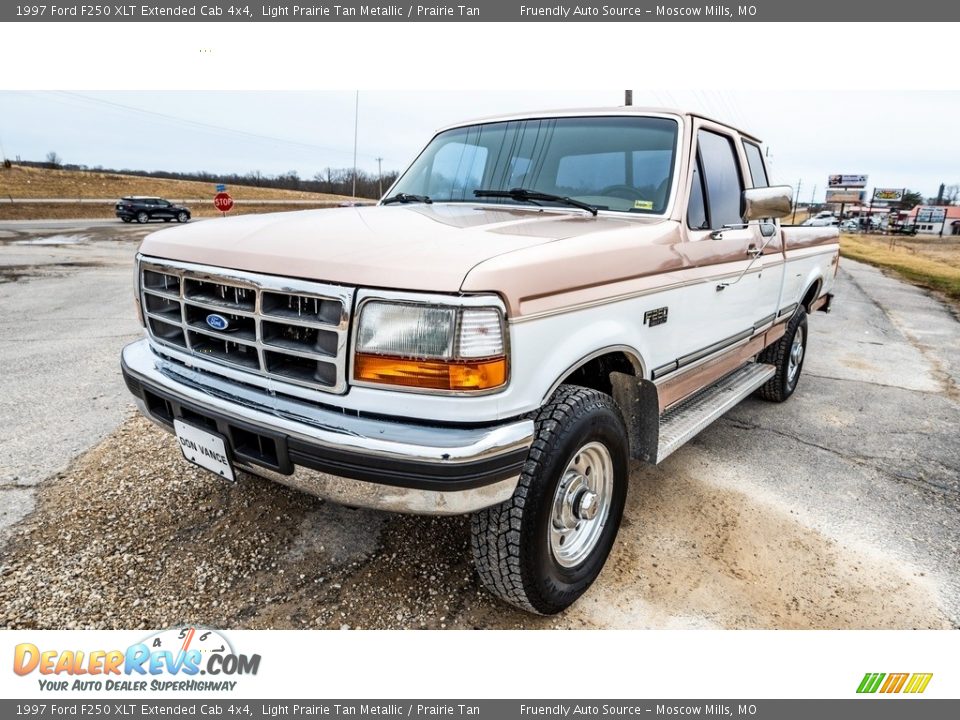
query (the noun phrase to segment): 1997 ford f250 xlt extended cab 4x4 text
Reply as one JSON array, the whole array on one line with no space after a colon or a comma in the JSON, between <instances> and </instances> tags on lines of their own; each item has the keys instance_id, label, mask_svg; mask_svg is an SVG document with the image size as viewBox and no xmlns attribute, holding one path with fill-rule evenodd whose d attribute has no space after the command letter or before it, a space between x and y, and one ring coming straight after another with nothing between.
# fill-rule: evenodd
<instances>
[{"instance_id":1,"label":"1997 ford f250 xlt extended cab 4x4 text","mask_svg":"<svg viewBox=\"0 0 960 720\"><path fill-rule=\"evenodd\" d=\"M807 344L807 313L828 308L839 258L836 227L782 227L778 220L791 210L791 188L770 187L758 139L695 113L624 108L524 114L457 125L438 132L378 205L220 219L150 234L137 257L137 304L147 337L123 349L122 372L143 413L176 435L186 458L232 480L238 469L342 503L412 513L471 514L472 550L479 577L492 593L525 610L547 614L567 608L595 581L615 540L625 502L630 457L657 464L751 392L772 401L785 401L797 386Z\"/></svg>"}]
</instances>

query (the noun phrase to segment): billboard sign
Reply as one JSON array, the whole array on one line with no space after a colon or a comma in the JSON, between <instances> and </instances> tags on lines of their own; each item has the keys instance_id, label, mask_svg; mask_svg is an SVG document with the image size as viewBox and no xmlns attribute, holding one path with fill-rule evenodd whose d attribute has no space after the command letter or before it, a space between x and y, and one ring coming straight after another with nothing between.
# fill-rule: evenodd
<instances>
[{"instance_id":1,"label":"billboard sign","mask_svg":"<svg viewBox=\"0 0 960 720\"><path fill-rule=\"evenodd\" d=\"M873 200L883 202L899 202L903 199L904 189L900 188L875 188L873 195Z\"/></svg>"},{"instance_id":2,"label":"billboard sign","mask_svg":"<svg viewBox=\"0 0 960 720\"><path fill-rule=\"evenodd\" d=\"M866 191L853 189L832 189L826 191L826 203L863 203Z\"/></svg>"},{"instance_id":3,"label":"billboard sign","mask_svg":"<svg viewBox=\"0 0 960 720\"><path fill-rule=\"evenodd\" d=\"M946 208L925 207L918 210L917 217L917 223L941 223L945 221L946 217Z\"/></svg>"},{"instance_id":4,"label":"billboard sign","mask_svg":"<svg viewBox=\"0 0 960 720\"><path fill-rule=\"evenodd\" d=\"M828 176L828 186L832 188L865 188L867 183L867 175L859 175L853 174L849 175L837 174Z\"/></svg>"}]
</instances>

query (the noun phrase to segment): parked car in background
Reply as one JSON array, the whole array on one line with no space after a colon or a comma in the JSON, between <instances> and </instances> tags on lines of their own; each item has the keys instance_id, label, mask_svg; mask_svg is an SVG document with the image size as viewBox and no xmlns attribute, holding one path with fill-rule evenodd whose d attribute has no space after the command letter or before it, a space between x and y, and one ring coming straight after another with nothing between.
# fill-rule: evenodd
<instances>
[{"instance_id":1,"label":"parked car in background","mask_svg":"<svg viewBox=\"0 0 960 720\"><path fill-rule=\"evenodd\" d=\"M810 227L824 227L837 226L839 223L839 219L831 215L825 216L821 215L809 219L803 222L802 225Z\"/></svg>"},{"instance_id":2,"label":"parked car in background","mask_svg":"<svg viewBox=\"0 0 960 720\"><path fill-rule=\"evenodd\" d=\"M161 220L168 222L175 220L180 223L187 223L191 218L191 213L189 209L183 206L174 204L167 200L158 197L148 196L128 196L120 199L115 207L117 216L124 222L128 223L134 221L142 224L154 220Z\"/></svg>"},{"instance_id":3,"label":"parked car in background","mask_svg":"<svg viewBox=\"0 0 960 720\"><path fill-rule=\"evenodd\" d=\"M860 224L858 220L854 219L849 219L844 221L840 225L840 229L846 231L855 231L860 228Z\"/></svg>"}]
</instances>

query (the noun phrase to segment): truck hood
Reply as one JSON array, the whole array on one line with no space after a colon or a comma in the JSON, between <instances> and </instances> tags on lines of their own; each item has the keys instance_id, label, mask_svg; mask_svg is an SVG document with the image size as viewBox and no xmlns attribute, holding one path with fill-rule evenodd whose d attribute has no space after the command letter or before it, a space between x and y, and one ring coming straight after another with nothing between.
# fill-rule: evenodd
<instances>
[{"instance_id":1,"label":"truck hood","mask_svg":"<svg viewBox=\"0 0 960 720\"><path fill-rule=\"evenodd\" d=\"M156 232L145 238L140 251L149 256L219 267L358 286L458 293L471 269L494 258L551 242L609 231L624 230L653 222L649 219L598 217L576 211L481 206L456 204L356 207L218 218Z\"/></svg>"}]
</instances>

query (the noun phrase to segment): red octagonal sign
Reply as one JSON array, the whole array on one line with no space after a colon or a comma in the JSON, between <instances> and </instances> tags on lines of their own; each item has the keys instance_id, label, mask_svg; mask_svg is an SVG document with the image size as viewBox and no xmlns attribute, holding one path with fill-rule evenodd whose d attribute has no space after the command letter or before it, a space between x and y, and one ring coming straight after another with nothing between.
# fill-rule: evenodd
<instances>
[{"instance_id":1,"label":"red octagonal sign","mask_svg":"<svg viewBox=\"0 0 960 720\"><path fill-rule=\"evenodd\" d=\"M232 209L234 202L231 196L225 192L216 194L213 201L216 208L222 212L227 212Z\"/></svg>"}]
</instances>

